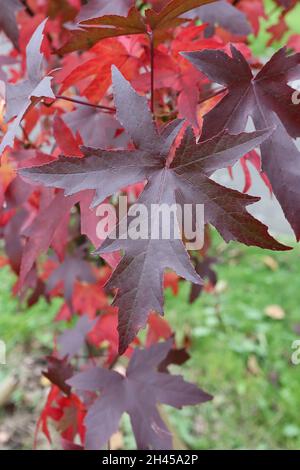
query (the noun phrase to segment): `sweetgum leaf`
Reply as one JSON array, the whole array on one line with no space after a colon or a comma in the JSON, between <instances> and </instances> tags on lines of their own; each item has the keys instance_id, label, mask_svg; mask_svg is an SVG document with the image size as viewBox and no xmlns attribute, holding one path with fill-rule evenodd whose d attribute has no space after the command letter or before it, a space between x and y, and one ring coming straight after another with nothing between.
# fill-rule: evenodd
<instances>
[{"instance_id":1,"label":"sweetgum leaf","mask_svg":"<svg viewBox=\"0 0 300 470\"><path fill-rule=\"evenodd\" d=\"M196 272L200 275L202 279L208 280L212 286L215 286L217 282L217 275L213 268L218 261L216 258L208 257L208 256L201 260L195 259L195 268ZM189 299L189 303L194 303L198 298L201 294L203 290L203 286L198 285L194 283L191 288Z\"/></svg>"},{"instance_id":2,"label":"sweetgum leaf","mask_svg":"<svg viewBox=\"0 0 300 470\"><path fill-rule=\"evenodd\" d=\"M146 26L138 10L133 7L129 11L127 16L109 15L105 15L96 19L86 20L80 24L80 29L76 29L71 32L71 36L69 40L59 51L59 53L63 54L79 50L89 49L100 40L107 38L136 34L145 34L147 31Z\"/></svg>"},{"instance_id":3,"label":"sweetgum leaf","mask_svg":"<svg viewBox=\"0 0 300 470\"><path fill-rule=\"evenodd\" d=\"M181 0L172 0L158 13L152 10L146 10L146 17L151 28L154 31L161 29L169 28L177 26L183 22L179 17L187 12L196 8L210 3L213 3L217 0L185 0L184 2Z\"/></svg>"},{"instance_id":4,"label":"sweetgum leaf","mask_svg":"<svg viewBox=\"0 0 300 470\"><path fill-rule=\"evenodd\" d=\"M78 106L77 109L67 114L63 115L63 119L76 135L78 132L82 138L84 145L96 148L126 147L128 141L128 137L125 132L124 132L117 136L117 132L121 126L111 114L101 113L95 108L87 106Z\"/></svg>"},{"instance_id":5,"label":"sweetgum leaf","mask_svg":"<svg viewBox=\"0 0 300 470\"><path fill-rule=\"evenodd\" d=\"M76 280L84 281L90 283L97 281L92 271L91 265L81 257L76 254L72 256L67 256L64 260L52 273L47 282L47 291L49 292L57 286L61 282L63 282L64 290L64 297L71 311L73 311L72 299L74 287Z\"/></svg>"},{"instance_id":6,"label":"sweetgum leaf","mask_svg":"<svg viewBox=\"0 0 300 470\"><path fill-rule=\"evenodd\" d=\"M158 13L150 9L146 11L146 19L142 17L139 11L134 6L130 9L127 16L109 15L107 14L98 18L92 17L83 21L79 25L81 29L72 30L70 40L58 51L62 54L90 48L100 40L111 37L136 34L147 34L149 27L154 33L166 29L176 27L187 20L178 17L190 10L203 5L214 2L215 0L181 0L172 0Z\"/></svg>"},{"instance_id":7,"label":"sweetgum leaf","mask_svg":"<svg viewBox=\"0 0 300 470\"><path fill-rule=\"evenodd\" d=\"M300 156L292 138L300 137L300 118L299 107L294 104L292 98L295 91L287 83L292 79L300 78L300 54L288 55L285 48L278 51L255 77L243 55L232 46L232 58L224 52L207 50L199 52L182 53L183 55L212 80L227 87L228 93L204 118L204 127L201 140L206 140L225 129L232 133L237 133L244 130L249 116L253 119L256 130L271 126L276 127L276 131L261 145L262 169L268 177L274 192L282 207L286 217L293 229L298 240L300 239L300 220L298 216L300 204L300 189L298 180L300 172Z\"/></svg>"},{"instance_id":8,"label":"sweetgum leaf","mask_svg":"<svg viewBox=\"0 0 300 470\"><path fill-rule=\"evenodd\" d=\"M135 349L127 369L125 377L114 371L95 367L76 375L66 382L78 390L102 392L100 396L89 409L85 422L87 430L85 447L90 450L99 450L104 446L111 436L117 430L121 416L125 411L129 414L138 449L172 449L172 436L161 418L157 409L157 404L162 403L179 409L185 406L208 402L212 397L194 385L184 381L182 376L174 376L157 371L158 367L166 358L172 347L172 339L164 343L159 343L146 350Z\"/></svg>"},{"instance_id":9,"label":"sweetgum leaf","mask_svg":"<svg viewBox=\"0 0 300 470\"><path fill-rule=\"evenodd\" d=\"M186 14L185 17L193 19L200 18L204 23L208 23L210 26L209 31L211 36L214 32L214 26L218 25L235 35L247 35L251 33L252 29L245 14L229 3L225 0L219 0L217 2L199 7Z\"/></svg>"},{"instance_id":10,"label":"sweetgum leaf","mask_svg":"<svg viewBox=\"0 0 300 470\"><path fill-rule=\"evenodd\" d=\"M110 0L89 0L87 4L82 7L76 19L79 22L93 18L106 15L115 15L126 16L130 8L134 5L134 0L114 0L113 2Z\"/></svg>"},{"instance_id":11,"label":"sweetgum leaf","mask_svg":"<svg viewBox=\"0 0 300 470\"><path fill-rule=\"evenodd\" d=\"M78 320L75 327L67 330L62 333L58 338L59 352L60 357L63 358L68 357L69 360L77 353L86 342L86 338L88 334L93 328L96 324L97 320L90 321L86 315L82 315Z\"/></svg>"},{"instance_id":12,"label":"sweetgum leaf","mask_svg":"<svg viewBox=\"0 0 300 470\"><path fill-rule=\"evenodd\" d=\"M71 391L71 387L66 383L67 379L70 379L74 373L73 368L68 362L67 358L60 359L53 356L47 356L47 363L48 367L47 370L42 372L45 377L53 384L55 385L67 395L69 395Z\"/></svg>"},{"instance_id":13,"label":"sweetgum leaf","mask_svg":"<svg viewBox=\"0 0 300 470\"><path fill-rule=\"evenodd\" d=\"M20 0L0 0L0 9L1 13L0 18L0 31L2 30L6 35L12 42L15 48L19 49L19 43L18 45L19 37L19 32L16 17L17 12L24 8Z\"/></svg>"},{"instance_id":14,"label":"sweetgum leaf","mask_svg":"<svg viewBox=\"0 0 300 470\"><path fill-rule=\"evenodd\" d=\"M47 19L38 26L26 48L26 58L27 78L21 82L15 85L8 83L6 86L6 120L8 121L15 117L13 122L9 125L8 130L1 142L0 147L0 156L7 146L12 147L19 126L24 116L33 103L39 101L41 98L46 97L54 99L55 97L51 87L51 83L52 77L48 76L44 77L42 69L43 54L40 51L43 39L43 33Z\"/></svg>"},{"instance_id":15,"label":"sweetgum leaf","mask_svg":"<svg viewBox=\"0 0 300 470\"><path fill-rule=\"evenodd\" d=\"M153 310L163 314L163 275L166 268L173 269L177 274L194 283L202 282L193 267L182 241L172 234L166 240L162 235L162 228L158 223L158 212L161 205L204 204L205 222L214 225L226 241L236 240L248 245L253 245L275 250L288 250L269 235L266 227L247 212L246 207L259 199L226 188L214 182L210 177L216 170L235 164L241 157L260 144L271 135L274 129L231 135L225 131L202 144L197 144L192 130L188 128L171 164L168 158L182 122L174 121L159 133L154 124L146 99L138 95L116 68L113 73L113 84L118 118L134 142L137 149L131 151L127 150L106 151L99 149L83 149L85 157L81 159L60 157L57 161L46 165L20 170L23 176L46 186L63 188L67 196L85 189L94 189L96 193L94 204L98 204L118 190L130 184L146 180L147 185L138 202L148 209L141 221L147 229L147 237L136 240L127 237L127 230L121 220L118 229L120 233L117 239L107 238L97 253L106 254L122 250L125 254L109 281L108 287L118 289L114 303L119 307L119 319L120 353L124 352L139 330L145 326L149 312ZM154 240L150 232L156 227L159 236ZM129 227L134 218L132 212L128 216Z\"/></svg>"},{"instance_id":16,"label":"sweetgum leaf","mask_svg":"<svg viewBox=\"0 0 300 470\"><path fill-rule=\"evenodd\" d=\"M49 248L55 234L64 220L68 216L71 209L80 199L79 195L69 198L65 198L61 190L54 197L48 206L44 207L23 234L27 237L23 250L21 265L18 283L20 289L23 285L38 256Z\"/></svg>"}]
</instances>

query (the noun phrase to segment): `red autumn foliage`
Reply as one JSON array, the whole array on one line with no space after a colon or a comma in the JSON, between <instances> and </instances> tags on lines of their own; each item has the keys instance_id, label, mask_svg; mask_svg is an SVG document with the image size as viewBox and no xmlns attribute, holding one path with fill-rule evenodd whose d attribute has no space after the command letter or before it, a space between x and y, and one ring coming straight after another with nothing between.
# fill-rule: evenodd
<instances>
[{"instance_id":1,"label":"red autumn foliage","mask_svg":"<svg viewBox=\"0 0 300 470\"><path fill-rule=\"evenodd\" d=\"M265 63L252 54L248 38L250 33L259 34L261 18L266 18L263 0L153 0L148 2L129 0L62 0L0 1L0 28L5 38L5 54L0 56L1 165L0 170L0 228L4 249L0 267L10 265L18 279L13 291L31 306L43 296L49 303L54 297L63 299L55 320L68 322L67 330L54 340L53 354L48 359L44 375L52 384L37 426L51 442L51 423L56 425L64 449L100 449L117 429L123 412L129 413L138 449L171 449L172 437L161 417L156 404L163 403L179 408L212 400L211 395L170 372L169 365L182 365L189 357L186 345L176 345L176 333L164 317L164 288L177 295L183 279L191 283L190 301L194 302L203 291L212 292L217 282L215 266L218 261L212 254L209 226L214 226L226 242L237 241L246 245L275 250L290 249L270 236L267 227L250 215L246 208L259 200L247 194L252 184L249 164L253 165L271 192L275 194L299 241L300 234L299 212L300 194L298 179L300 158L294 140L300 136L300 116L292 98L294 91L289 82L300 78L300 42L298 34L290 37L288 45L295 53L282 48ZM157 201L168 205L205 204L205 246L189 255L183 239L153 240L104 239L98 236L99 208L108 201L116 205L116 194L127 194L131 207L138 201L149 207ZM232 168L239 161L245 176L244 192L240 193L217 184L211 176L219 169ZM287 29L285 18L297 2L276 1L280 14L278 23L269 28L269 45L283 38ZM246 132L248 116L253 118L255 132Z\"/></svg>"}]
</instances>

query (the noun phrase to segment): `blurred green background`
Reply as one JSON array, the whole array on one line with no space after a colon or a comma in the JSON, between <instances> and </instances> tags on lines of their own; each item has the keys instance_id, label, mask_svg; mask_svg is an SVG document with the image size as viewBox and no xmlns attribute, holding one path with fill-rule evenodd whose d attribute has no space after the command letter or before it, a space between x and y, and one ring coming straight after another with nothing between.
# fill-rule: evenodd
<instances>
[{"instance_id":1,"label":"blurred green background","mask_svg":"<svg viewBox=\"0 0 300 470\"><path fill-rule=\"evenodd\" d=\"M197 383L216 398L210 403L177 411L167 409L168 420L176 436L176 445L194 449L300 449L300 366L291 364L292 343L300 337L300 294L299 289L300 267L300 250L298 246L291 252L277 253L244 247L233 243L228 246L216 235L213 250L219 260L217 267L218 283L215 293L205 293L192 305L188 304L189 286L187 282L181 282L179 295L175 297L168 289L166 295L166 317L176 332L179 345L187 336L191 342L191 358L182 368L174 367L174 372L183 373L187 379ZM32 447L32 434L37 417L48 389L40 378L40 368L34 360L50 352L53 344L53 333L59 326L51 322L59 306L59 301L49 307L44 301L24 312L16 299L11 297L11 288L14 280L8 269L4 268L0 273L0 330L2 339L8 343L8 366L0 366L0 376L2 380L11 373L14 366L24 374L24 386L17 387L10 398L15 412L19 409L24 415L26 409L30 418L19 438L13 437L16 447L28 448ZM129 423L125 420L123 426L125 430L125 446L134 449L134 442L129 430ZM2 409L0 417L11 420L8 409ZM28 388L28 380L33 382Z\"/></svg>"}]
</instances>

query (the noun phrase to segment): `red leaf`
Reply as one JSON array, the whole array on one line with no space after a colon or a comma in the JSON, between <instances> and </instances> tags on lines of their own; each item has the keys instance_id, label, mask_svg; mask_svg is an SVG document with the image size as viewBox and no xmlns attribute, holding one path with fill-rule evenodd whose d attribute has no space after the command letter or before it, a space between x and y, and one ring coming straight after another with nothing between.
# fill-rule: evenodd
<instances>
[{"instance_id":1,"label":"red leaf","mask_svg":"<svg viewBox=\"0 0 300 470\"><path fill-rule=\"evenodd\" d=\"M81 138L78 133L75 138L71 131L60 116L56 114L53 125L53 129L54 137L61 151L67 156L79 157L83 156L82 152L80 151L79 146L83 143Z\"/></svg>"},{"instance_id":2,"label":"red leaf","mask_svg":"<svg viewBox=\"0 0 300 470\"><path fill-rule=\"evenodd\" d=\"M135 34L144 34L148 33L147 26L154 32L175 27L187 21L179 17L185 13L199 6L214 2L216 0L185 0L183 3L182 0L172 0L158 13L152 10L147 10L146 15L147 25L137 9L133 7L130 10L127 17L112 15L106 15L96 18L87 19L80 23L80 30L74 30L69 41L58 51L62 54L78 50L82 50L90 48L100 40L107 38Z\"/></svg>"},{"instance_id":3,"label":"red leaf","mask_svg":"<svg viewBox=\"0 0 300 470\"><path fill-rule=\"evenodd\" d=\"M170 327L168 323L162 318L156 314L154 313L149 315L148 322L148 329L147 333L146 346L148 347L154 344L159 342L160 339L164 339L166 340L170 338L173 334L173 332Z\"/></svg>"}]
</instances>

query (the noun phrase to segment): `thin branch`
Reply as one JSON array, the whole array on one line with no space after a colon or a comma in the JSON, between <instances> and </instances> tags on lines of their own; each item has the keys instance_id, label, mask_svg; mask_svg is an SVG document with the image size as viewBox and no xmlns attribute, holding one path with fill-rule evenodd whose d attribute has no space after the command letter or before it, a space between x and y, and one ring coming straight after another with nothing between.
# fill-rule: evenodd
<instances>
[{"instance_id":1,"label":"thin branch","mask_svg":"<svg viewBox=\"0 0 300 470\"><path fill-rule=\"evenodd\" d=\"M86 102L82 100L77 99L61 95L57 95L56 98L58 100L63 100L71 102L78 104L92 107L106 112L113 113L116 111L115 108L101 105L98 105Z\"/></svg>"},{"instance_id":2,"label":"thin branch","mask_svg":"<svg viewBox=\"0 0 300 470\"><path fill-rule=\"evenodd\" d=\"M116 113L116 108L107 106L92 104L82 100L69 97L61 95L57 95L55 100L63 100L77 104L92 107L101 111L108 113ZM152 59L151 60L151 110L153 114L154 112L154 64L153 55L151 54ZM215 92L210 95L200 99L199 104L204 102L225 92L228 88L221 88ZM44 103L46 106L51 106L52 104L48 105Z\"/></svg>"},{"instance_id":3,"label":"thin branch","mask_svg":"<svg viewBox=\"0 0 300 470\"><path fill-rule=\"evenodd\" d=\"M151 68L151 111L153 115L154 113L154 57L155 53L154 42L154 36L152 32L149 32L148 36L149 36L150 44L150 48Z\"/></svg>"},{"instance_id":4,"label":"thin branch","mask_svg":"<svg viewBox=\"0 0 300 470\"><path fill-rule=\"evenodd\" d=\"M32 9L28 4L26 0L21 0L22 4L24 5L25 9L29 16L33 17L35 14L35 13Z\"/></svg>"}]
</instances>

